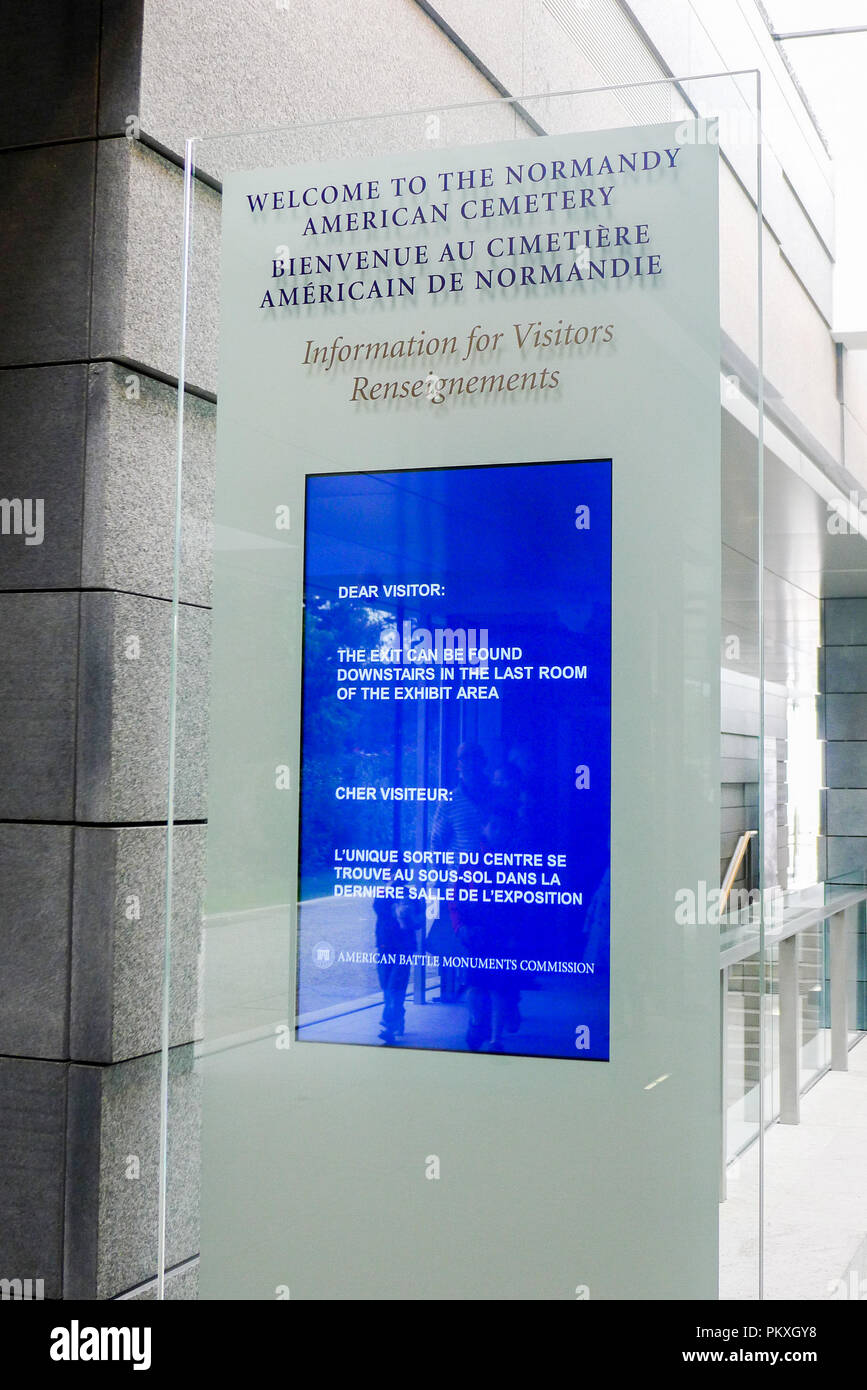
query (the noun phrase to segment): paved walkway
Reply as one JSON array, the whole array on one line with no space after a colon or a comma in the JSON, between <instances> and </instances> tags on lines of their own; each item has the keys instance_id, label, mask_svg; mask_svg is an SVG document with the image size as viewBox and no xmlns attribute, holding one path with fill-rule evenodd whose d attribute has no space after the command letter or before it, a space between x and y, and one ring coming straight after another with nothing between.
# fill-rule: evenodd
<instances>
[{"instance_id":1,"label":"paved walkway","mask_svg":"<svg viewBox=\"0 0 867 1390\"><path fill-rule=\"evenodd\" d=\"M841 1294L836 1281L843 1279L848 1292L863 1280L867 1297L867 1041L861 1041L849 1053L849 1072L827 1072L801 1100L801 1123L796 1126L776 1124L767 1132L765 1143L765 1299L825 1300ZM748 1299L757 1297L758 1241L758 1145L729 1168L727 1201L720 1206L720 1298Z\"/></svg>"}]
</instances>

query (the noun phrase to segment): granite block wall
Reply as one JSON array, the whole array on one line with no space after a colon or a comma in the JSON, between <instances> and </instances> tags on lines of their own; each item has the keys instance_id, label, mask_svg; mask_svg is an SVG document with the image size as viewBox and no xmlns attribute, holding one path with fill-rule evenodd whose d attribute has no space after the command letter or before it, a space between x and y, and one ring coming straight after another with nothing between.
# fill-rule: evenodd
<instances>
[{"instance_id":1,"label":"granite block wall","mask_svg":"<svg viewBox=\"0 0 867 1390\"><path fill-rule=\"evenodd\" d=\"M819 733L824 753L820 851L820 875L837 882L864 883L867 879L867 598L825 598L822 607L823 643L820 656L820 684ZM849 945L852 963L853 993L850 1003L850 1027L867 1028L867 924L863 904Z\"/></svg>"},{"instance_id":2,"label":"granite block wall","mask_svg":"<svg viewBox=\"0 0 867 1390\"><path fill-rule=\"evenodd\" d=\"M0 270L0 494L5 501L0 548L0 1127L0 1279L42 1280L47 1299L137 1297L156 1276L172 564L176 458L175 322L180 177L176 166L127 137L127 116L138 111L143 13L142 0L35 0L0 13L0 212L5 230ZM190 395L181 584L177 803L170 1026L168 1261L181 1272L174 1296L194 1296L193 1269L198 1250L198 1100L192 1048L196 1027L203 891L213 398ZM213 348L213 322L202 328Z\"/></svg>"}]
</instances>

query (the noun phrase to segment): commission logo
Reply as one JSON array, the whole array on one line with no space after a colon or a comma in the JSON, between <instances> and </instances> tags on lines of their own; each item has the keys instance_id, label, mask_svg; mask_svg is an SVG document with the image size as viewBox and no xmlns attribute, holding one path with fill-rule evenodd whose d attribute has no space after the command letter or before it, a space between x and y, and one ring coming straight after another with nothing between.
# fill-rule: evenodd
<instances>
[{"instance_id":1,"label":"commission logo","mask_svg":"<svg viewBox=\"0 0 867 1390\"><path fill-rule=\"evenodd\" d=\"M329 943L325 941L320 941L313 947L312 954L313 961L316 966L321 969L327 969L334 963L335 957L334 947Z\"/></svg>"}]
</instances>

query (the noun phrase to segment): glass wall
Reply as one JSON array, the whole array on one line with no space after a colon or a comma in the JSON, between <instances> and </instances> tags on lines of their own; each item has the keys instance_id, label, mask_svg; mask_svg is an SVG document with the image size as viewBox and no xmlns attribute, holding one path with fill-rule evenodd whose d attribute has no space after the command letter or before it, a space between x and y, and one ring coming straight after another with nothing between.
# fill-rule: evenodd
<instances>
[{"instance_id":1,"label":"glass wall","mask_svg":"<svg viewBox=\"0 0 867 1390\"><path fill-rule=\"evenodd\" d=\"M762 1285L760 1201L765 1128L780 1109L780 981L792 962L764 949L766 890L788 888L789 862L807 882L813 805L786 771L784 746L796 740L802 782L811 756L808 676L794 694L769 642L769 618L790 600L767 581L761 455L764 420L760 155L756 73L609 88L196 141L189 146L182 381L214 329L215 304L222 303L211 663L208 879L196 1068L202 1085L202 1297L433 1297L758 1298ZM298 954L299 916L323 922L322 952L336 948L327 818L320 875L298 882L302 624L308 657L333 600L309 587L312 535L303 528L310 479L330 474L356 479L390 470L468 468L610 458L613 507L610 1059L597 1061L527 1054L503 1032L501 1057L377 1038L387 988L376 969L360 970L342 1004ZM554 416L513 410L492 430L489 415L456 412L426 437L395 410L337 433L314 381L303 391L275 324L263 372L253 371L235 281L238 239L220 256L219 198L243 187L290 187L324 171L449 168L531 159L535 140L570 140L584 153L678 147L713 159L712 202L680 189L664 231L698 291L692 304L644 295L634 334L597 375L570 379L570 397ZM530 802L531 774L507 721L520 719L516 700L493 717L425 712L399 718L383 756L428 785L460 786L469 744L481 748L489 775ZM816 921L795 959L803 1080L818 1074L827 1052L823 921ZM403 999L415 1036L443 1037L449 1009L473 1029L473 978L417 967ZM358 491L356 536L333 497L314 527L356 557L376 543L376 517ZM179 453L178 568L183 566L191 462L204 447L184 410ZM512 295L508 309L533 323L551 311L536 286ZM575 734L566 705L548 730L550 766ZM437 625L436 609L385 607L383 622ZM347 941L373 941L373 920L342 916ZM430 955L443 914L428 902L420 937ZM360 782L358 758L377 749L342 745L347 782ZM192 655L176 625L176 688ZM421 848L436 838L424 816L410 821ZM301 253L274 234L272 264ZM371 763L364 780L376 787L395 772ZM164 1115L163 1157L182 1139ZM539 993L524 983L523 1015L532 1017ZM432 522L416 547L444 545ZM167 941L166 1001L171 995L172 932ZM330 323L352 339L345 310ZM575 311L560 293L554 317Z\"/></svg>"}]
</instances>

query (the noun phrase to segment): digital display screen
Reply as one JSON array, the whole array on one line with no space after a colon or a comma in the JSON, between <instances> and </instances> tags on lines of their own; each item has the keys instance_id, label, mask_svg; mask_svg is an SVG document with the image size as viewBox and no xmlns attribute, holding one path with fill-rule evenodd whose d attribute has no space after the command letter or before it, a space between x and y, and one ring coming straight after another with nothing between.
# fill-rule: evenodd
<instances>
[{"instance_id":1,"label":"digital display screen","mask_svg":"<svg viewBox=\"0 0 867 1390\"><path fill-rule=\"evenodd\" d=\"M297 1038L301 1041L595 1060L609 1058L610 912L612 463L596 460L310 475L306 484L298 942Z\"/></svg>"}]
</instances>

